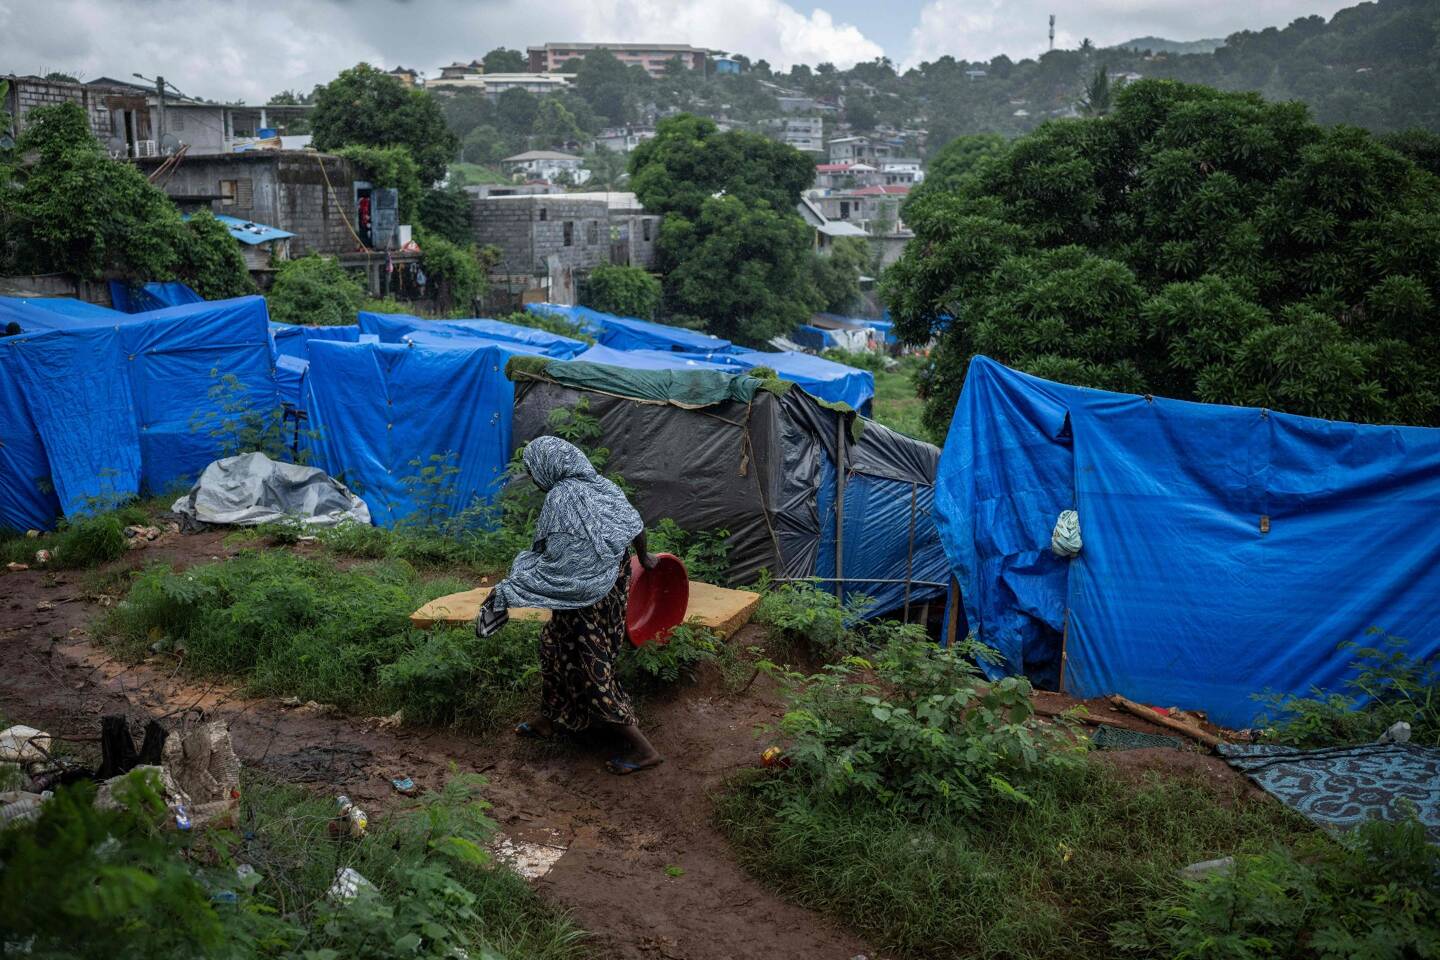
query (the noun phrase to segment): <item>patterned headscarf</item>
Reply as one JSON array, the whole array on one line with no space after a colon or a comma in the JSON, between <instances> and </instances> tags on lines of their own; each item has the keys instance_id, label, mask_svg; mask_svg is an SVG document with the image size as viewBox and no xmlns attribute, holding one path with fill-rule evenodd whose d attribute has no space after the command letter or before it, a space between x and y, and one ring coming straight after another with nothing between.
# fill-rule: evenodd
<instances>
[{"instance_id":1,"label":"patterned headscarf","mask_svg":"<svg viewBox=\"0 0 1440 960\"><path fill-rule=\"evenodd\" d=\"M619 563L629 544L644 528L639 514L613 482L599 475L581 450L560 438L542 435L526 445L522 458L532 478L547 495L538 520L535 547L516 556L509 576L495 586L496 607L523 606L576 610L602 600L613 586L619 572Z\"/></svg>"}]
</instances>

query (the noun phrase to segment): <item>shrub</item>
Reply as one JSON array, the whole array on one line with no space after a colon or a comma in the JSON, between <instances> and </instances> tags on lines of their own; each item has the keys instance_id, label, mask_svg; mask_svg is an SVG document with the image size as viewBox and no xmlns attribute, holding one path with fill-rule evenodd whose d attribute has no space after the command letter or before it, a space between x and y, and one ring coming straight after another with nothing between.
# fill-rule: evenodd
<instances>
[{"instance_id":1,"label":"shrub","mask_svg":"<svg viewBox=\"0 0 1440 960\"><path fill-rule=\"evenodd\" d=\"M1116 945L1141 954L1224 960L1258 960L1264 958L1426 957L1440 954L1440 849L1428 843L1424 826L1413 818L1401 823L1369 821L1336 842L1321 836L1310 836L1295 849L1276 848L1264 853L1238 856L1231 871L1188 884L1170 896L1148 906L1143 920L1124 921L1115 926Z\"/></svg>"},{"instance_id":2,"label":"shrub","mask_svg":"<svg viewBox=\"0 0 1440 960\"><path fill-rule=\"evenodd\" d=\"M1047 772L1076 762L1074 741L1063 727L1039 721L1034 714L1029 681L1018 677L988 682L962 652L935 647L916 626L888 629L888 642L868 660L852 657L810 676L774 671L787 688L787 710L775 732L790 742L786 752L793 766L787 775L811 793L865 803L911 817L972 815L993 799L1030 804L1024 789Z\"/></svg>"},{"instance_id":3,"label":"shrub","mask_svg":"<svg viewBox=\"0 0 1440 960\"><path fill-rule=\"evenodd\" d=\"M824 659L858 650L863 643L863 637L851 629L874 604L870 598L853 594L842 604L835 595L823 589L814 581L787 582L774 586L765 578L758 585L763 597L754 615L754 621L771 629L772 636L790 649L802 644L814 655Z\"/></svg>"},{"instance_id":4,"label":"shrub","mask_svg":"<svg viewBox=\"0 0 1440 960\"><path fill-rule=\"evenodd\" d=\"M324 960L328 958L461 957L559 960L580 956L580 933L507 868L496 868L486 850L496 831L476 793L479 778L455 775L440 793L428 793L407 813L373 819L365 842L335 841L326 828L335 811L330 800L247 776L241 802L246 835L204 829L186 833L165 828L166 811L153 777L136 771L116 789L119 809L96 809L92 784L61 787L34 823L0 826L0 926L8 941L32 956L137 958L190 956ZM327 894L339 869L355 870L370 883L347 903ZM240 863L255 867L240 874Z\"/></svg>"},{"instance_id":5,"label":"shrub","mask_svg":"<svg viewBox=\"0 0 1440 960\"><path fill-rule=\"evenodd\" d=\"M657 684L674 684L682 679L693 680L700 664L716 662L725 644L708 629L700 625L687 623L676 626L665 643L648 643L639 647L629 646L621 656L616 670L625 687L652 687Z\"/></svg>"},{"instance_id":6,"label":"shrub","mask_svg":"<svg viewBox=\"0 0 1440 960\"><path fill-rule=\"evenodd\" d=\"M539 689L538 636L542 625L532 621L513 621L488 638L477 638L472 628L431 630L394 662L380 667L379 681L392 702L398 705L406 722L455 725L476 729L496 728L520 713L535 700Z\"/></svg>"},{"instance_id":7,"label":"shrub","mask_svg":"<svg viewBox=\"0 0 1440 960\"><path fill-rule=\"evenodd\" d=\"M605 313L652 320L661 300L661 285L658 279L641 267L603 264L593 269L584 288L582 301L583 305Z\"/></svg>"},{"instance_id":8,"label":"shrub","mask_svg":"<svg viewBox=\"0 0 1440 960\"><path fill-rule=\"evenodd\" d=\"M729 530L685 531L671 518L665 518L647 532L647 542L651 553L672 553L684 562L690 579L723 585L729 580L728 546Z\"/></svg>"},{"instance_id":9,"label":"shrub","mask_svg":"<svg viewBox=\"0 0 1440 960\"><path fill-rule=\"evenodd\" d=\"M1405 721L1412 725L1412 741L1440 747L1440 657L1422 660L1408 656L1406 640L1385 636L1378 646L1362 646L1352 642L1342 643L1339 648L1353 650L1352 675L1344 682L1343 692L1329 693L1315 688L1310 697L1267 695L1260 697L1273 713L1268 740L1302 746L1319 746L1372 741L1396 722Z\"/></svg>"},{"instance_id":10,"label":"shrub","mask_svg":"<svg viewBox=\"0 0 1440 960\"><path fill-rule=\"evenodd\" d=\"M522 310L500 318L506 322L542 330L581 341L587 344L595 344L595 338L583 328L581 324L561 315L550 313L534 313Z\"/></svg>"},{"instance_id":11,"label":"shrub","mask_svg":"<svg viewBox=\"0 0 1440 960\"><path fill-rule=\"evenodd\" d=\"M271 319L278 322L309 325L344 325L356 323L358 310L366 295L363 283L347 271L335 258L313 254L282 262L277 267L275 279L267 295L267 303Z\"/></svg>"}]
</instances>

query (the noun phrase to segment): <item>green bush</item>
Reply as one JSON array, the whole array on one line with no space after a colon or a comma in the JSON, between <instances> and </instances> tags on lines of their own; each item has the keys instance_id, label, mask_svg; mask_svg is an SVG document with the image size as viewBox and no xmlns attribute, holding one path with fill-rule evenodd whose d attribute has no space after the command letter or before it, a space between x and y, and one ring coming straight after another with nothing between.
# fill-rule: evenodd
<instances>
[{"instance_id":1,"label":"green bush","mask_svg":"<svg viewBox=\"0 0 1440 960\"><path fill-rule=\"evenodd\" d=\"M729 579L728 544L729 530L685 531L671 518L665 518L647 532L647 544L652 553L672 553L684 562L690 579L715 584L726 584Z\"/></svg>"},{"instance_id":2,"label":"green bush","mask_svg":"<svg viewBox=\"0 0 1440 960\"><path fill-rule=\"evenodd\" d=\"M595 344L595 338L584 329L580 324L560 315L551 313L534 313L527 311L520 311L498 318L504 321L522 326L526 326L582 341L587 344Z\"/></svg>"},{"instance_id":3,"label":"green bush","mask_svg":"<svg viewBox=\"0 0 1440 960\"><path fill-rule=\"evenodd\" d=\"M492 729L520 714L537 699L539 687L538 636L542 625L532 621L513 621L488 638L478 638L470 627L431 630L394 662L381 667L378 679L393 703L399 704L406 722L465 726L472 729Z\"/></svg>"},{"instance_id":4,"label":"green bush","mask_svg":"<svg viewBox=\"0 0 1440 960\"><path fill-rule=\"evenodd\" d=\"M1221 960L1391 958L1440 957L1440 849L1427 842L1424 826L1413 818L1397 824L1371 820L1338 840L1313 835L1293 850L1282 848L1236 858L1233 870L1192 883L1148 907L1143 920L1128 920L1115 925L1115 944L1138 954Z\"/></svg>"},{"instance_id":5,"label":"green bush","mask_svg":"<svg viewBox=\"0 0 1440 960\"><path fill-rule=\"evenodd\" d=\"M0 931L27 956L137 958L194 956L302 960L475 957L520 960L562 960L582 955L581 934L512 872L494 864L486 850L496 830L475 793L479 779L455 775L441 793L426 793L416 808L391 817L375 817L364 841L335 840L326 828L335 811L330 800L247 776L240 806L246 834L201 829L186 834L164 826L167 814L153 778L137 771L117 788L118 809L96 809L92 784L60 788L35 823L0 826ZM354 869L371 884L348 903L328 895L338 869Z\"/></svg>"},{"instance_id":6,"label":"green bush","mask_svg":"<svg viewBox=\"0 0 1440 960\"><path fill-rule=\"evenodd\" d=\"M659 306L662 293L660 281L642 267L604 264L593 268L583 290L582 302L584 306L606 313L649 320L653 318Z\"/></svg>"},{"instance_id":7,"label":"green bush","mask_svg":"<svg viewBox=\"0 0 1440 960\"><path fill-rule=\"evenodd\" d=\"M622 653L617 666L617 672L625 688L644 688L677 683L682 679L693 680L697 670L702 664L716 662L725 644L708 629L700 625L687 623L676 626L665 643L648 643L640 647L628 646Z\"/></svg>"},{"instance_id":8,"label":"green bush","mask_svg":"<svg viewBox=\"0 0 1440 960\"><path fill-rule=\"evenodd\" d=\"M1412 724L1411 741L1434 747L1440 746L1440 657L1423 660L1409 656L1405 639L1384 636L1377 646L1364 646L1348 641L1339 648L1353 650L1352 674L1343 685L1343 692L1327 693L1316 688L1310 697L1262 695L1270 714L1266 721L1273 725L1266 735L1270 741L1301 746L1321 746L1372 741L1399 720Z\"/></svg>"},{"instance_id":9,"label":"green bush","mask_svg":"<svg viewBox=\"0 0 1440 960\"><path fill-rule=\"evenodd\" d=\"M787 710L774 733L788 742L786 753L792 764L786 775L800 791L891 810L906 817L970 816L994 801L1031 804L1026 788L1046 775L1077 762L1078 752L1069 730L1035 717L1029 681L1019 677L987 682L977 667L960 652L935 647L918 628L897 625L886 630L888 641L869 659L850 657L811 676L773 671L786 687Z\"/></svg>"},{"instance_id":10,"label":"green bush","mask_svg":"<svg viewBox=\"0 0 1440 960\"><path fill-rule=\"evenodd\" d=\"M274 281L267 295L267 304L271 319L277 322L308 325L344 325L356 323L358 310L366 295L364 284L349 272L335 258L313 254L278 264Z\"/></svg>"},{"instance_id":11,"label":"green bush","mask_svg":"<svg viewBox=\"0 0 1440 960\"><path fill-rule=\"evenodd\" d=\"M851 629L873 605L871 598L853 594L842 604L836 596L813 581L786 582L773 587L768 579L762 579L756 588L763 594L753 618L755 622L771 629L772 636L788 650L803 646L816 656L826 659L856 651L863 646L863 635Z\"/></svg>"}]
</instances>

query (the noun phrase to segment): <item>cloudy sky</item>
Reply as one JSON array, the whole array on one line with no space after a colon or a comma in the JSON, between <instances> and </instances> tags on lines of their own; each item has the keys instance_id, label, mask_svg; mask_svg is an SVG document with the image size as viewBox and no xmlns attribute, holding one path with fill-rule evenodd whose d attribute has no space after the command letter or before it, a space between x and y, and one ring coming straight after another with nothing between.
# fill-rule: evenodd
<instances>
[{"instance_id":1,"label":"cloudy sky","mask_svg":"<svg viewBox=\"0 0 1440 960\"><path fill-rule=\"evenodd\" d=\"M1003 52L1018 60L1045 50L1048 13L1057 13L1057 46L1074 46L1085 36L1104 46L1147 34L1182 40L1224 36L1236 30L1284 25L1300 15L1329 15L1357 0L819 0L630 0L0 0L0 74L63 71L87 79L161 73L187 94L206 98L260 100L283 88L308 89L358 61L409 66L433 75L441 63L478 57L495 46L523 47L554 40L684 42L741 52L779 66L828 61L844 66L884 54L904 66L950 53L959 58L986 59Z\"/></svg>"}]
</instances>

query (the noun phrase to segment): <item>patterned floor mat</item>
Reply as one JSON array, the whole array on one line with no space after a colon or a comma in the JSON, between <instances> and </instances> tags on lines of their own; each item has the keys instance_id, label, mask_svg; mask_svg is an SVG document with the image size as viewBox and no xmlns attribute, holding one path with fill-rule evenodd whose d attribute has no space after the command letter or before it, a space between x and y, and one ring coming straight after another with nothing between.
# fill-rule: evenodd
<instances>
[{"instance_id":1,"label":"patterned floor mat","mask_svg":"<svg viewBox=\"0 0 1440 960\"><path fill-rule=\"evenodd\" d=\"M1322 826L1344 829L1371 818L1403 819L1404 800L1413 805L1432 842L1440 843L1440 750L1409 744L1376 744L1308 750L1274 745L1222 744L1218 751L1232 767L1245 773L1260 787Z\"/></svg>"},{"instance_id":2,"label":"patterned floor mat","mask_svg":"<svg viewBox=\"0 0 1440 960\"><path fill-rule=\"evenodd\" d=\"M1097 749L1114 751L1153 748L1165 748L1182 749L1185 743L1179 738L1132 730L1120 727L1101 724L1091 737L1092 745Z\"/></svg>"}]
</instances>

